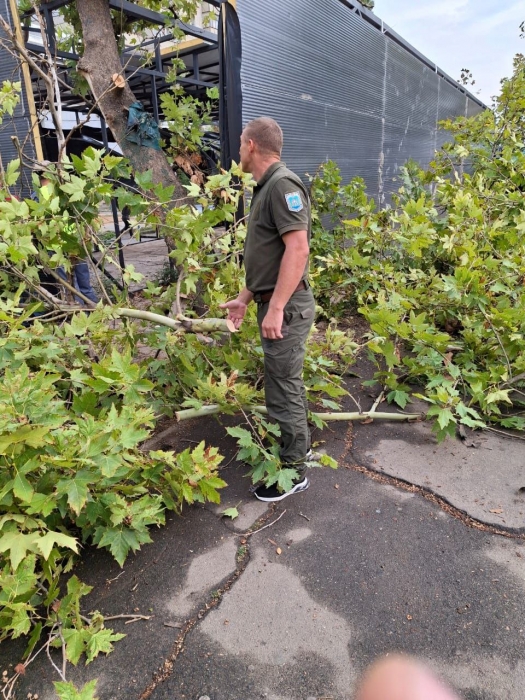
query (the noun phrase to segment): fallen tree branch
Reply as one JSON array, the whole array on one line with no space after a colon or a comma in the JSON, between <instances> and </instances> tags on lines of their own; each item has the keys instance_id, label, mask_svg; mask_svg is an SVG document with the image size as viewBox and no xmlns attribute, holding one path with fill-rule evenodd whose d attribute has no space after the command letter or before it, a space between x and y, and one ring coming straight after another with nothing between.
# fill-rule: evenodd
<instances>
[{"instance_id":1,"label":"fallen tree branch","mask_svg":"<svg viewBox=\"0 0 525 700\"><path fill-rule=\"evenodd\" d=\"M424 420L426 414L415 414L382 413L367 411L369 412L355 413L314 413L315 416L326 422L347 421L358 421L370 418L377 420L407 422ZM220 413L222 409L219 405L204 406L200 409L186 409L175 412L175 415L178 421L188 420L189 419L203 417ZM265 414L269 413L265 406L252 406L243 408L249 412L255 412Z\"/></svg>"},{"instance_id":2,"label":"fallen tree branch","mask_svg":"<svg viewBox=\"0 0 525 700\"><path fill-rule=\"evenodd\" d=\"M113 307L113 311L117 316L131 318L169 327L173 330L197 333L211 333L215 332L232 333L236 332L233 322L227 319L210 318L192 319L187 318L175 319L162 315L137 309ZM92 312L100 309L100 306L94 307L80 306L63 302L39 285L32 285L32 288L50 304L51 304L56 312L71 315L77 312ZM19 275L24 281L26 276ZM62 282L62 278L58 278Z\"/></svg>"},{"instance_id":3,"label":"fallen tree branch","mask_svg":"<svg viewBox=\"0 0 525 700\"><path fill-rule=\"evenodd\" d=\"M129 614L117 614L119 615L108 616L104 616L104 621L116 620L121 619L125 619L131 622L142 620L149 620L153 618L153 615Z\"/></svg>"},{"instance_id":4,"label":"fallen tree branch","mask_svg":"<svg viewBox=\"0 0 525 700\"><path fill-rule=\"evenodd\" d=\"M368 413L371 414L376 414L376 411L381 402L384 400L384 391L382 391L376 400Z\"/></svg>"},{"instance_id":5,"label":"fallen tree branch","mask_svg":"<svg viewBox=\"0 0 525 700\"><path fill-rule=\"evenodd\" d=\"M118 308L114 308L115 313L121 316L147 321L157 324L164 325L175 330L184 330L188 332L203 333L219 332L230 333L236 332L233 322L227 319L208 318L196 319L172 319L168 317L136 309Z\"/></svg>"}]
</instances>

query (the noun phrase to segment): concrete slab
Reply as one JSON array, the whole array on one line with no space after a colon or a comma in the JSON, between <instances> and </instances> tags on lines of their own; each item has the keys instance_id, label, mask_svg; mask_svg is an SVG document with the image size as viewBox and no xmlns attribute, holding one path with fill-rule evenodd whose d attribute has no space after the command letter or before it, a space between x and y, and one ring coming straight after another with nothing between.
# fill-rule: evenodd
<instances>
[{"instance_id":1,"label":"concrete slab","mask_svg":"<svg viewBox=\"0 0 525 700\"><path fill-rule=\"evenodd\" d=\"M395 424L391 422L355 426L352 454L355 461L372 469L420 486L430 490L473 518L495 526L525 532L525 493L518 490L525 485L525 446L522 441L509 439L490 432L476 433L466 441L448 438L438 445L429 423ZM473 442L477 447L469 447Z\"/></svg>"}]
</instances>

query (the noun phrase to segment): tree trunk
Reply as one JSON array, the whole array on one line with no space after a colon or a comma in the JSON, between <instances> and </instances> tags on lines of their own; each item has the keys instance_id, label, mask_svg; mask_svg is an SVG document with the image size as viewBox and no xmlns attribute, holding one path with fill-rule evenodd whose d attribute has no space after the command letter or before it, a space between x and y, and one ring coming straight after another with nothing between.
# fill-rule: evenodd
<instances>
[{"instance_id":1,"label":"tree trunk","mask_svg":"<svg viewBox=\"0 0 525 700\"><path fill-rule=\"evenodd\" d=\"M112 75L124 73L120 58L112 24L108 0L76 0L76 5L83 32L84 54L78 63L77 69L87 80L93 95L115 139L128 159L134 171L143 172L152 169L154 182L175 186L174 199L187 199L187 194L172 169L164 153L153 149L132 143L126 139L128 113L127 109L136 100L127 82L122 89L113 84Z\"/></svg>"}]
</instances>

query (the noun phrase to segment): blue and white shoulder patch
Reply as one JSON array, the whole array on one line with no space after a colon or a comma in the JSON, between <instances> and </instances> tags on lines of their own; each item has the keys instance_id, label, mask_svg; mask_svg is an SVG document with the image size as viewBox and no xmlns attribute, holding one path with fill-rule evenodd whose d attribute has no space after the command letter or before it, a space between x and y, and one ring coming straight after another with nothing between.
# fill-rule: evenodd
<instances>
[{"instance_id":1,"label":"blue and white shoulder patch","mask_svg":"<svg viewBox=\"0 0 525 700\"><path fill-rule=\"evenodd\" d=\"M285 194L285 198L287 203L288 209L293 212L300 212L303 208L303 203L299 192L293 192Z\"/></svg>"}]
</instances>

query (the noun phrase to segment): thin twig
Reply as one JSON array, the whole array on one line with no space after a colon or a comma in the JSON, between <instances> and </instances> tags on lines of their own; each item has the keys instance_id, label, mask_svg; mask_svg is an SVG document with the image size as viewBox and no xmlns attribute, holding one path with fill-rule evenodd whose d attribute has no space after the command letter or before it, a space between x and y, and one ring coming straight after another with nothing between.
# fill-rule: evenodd
<instances>
[{"instance_id":1,"label":"thin twig","mask_svg":"<svg viewBox=\"0 0 525 700\"><path fill-rule=\"evenodd\" d=\"M60 623L59 628L59 634L62 646L61 648L62 652L62 673L65 681L66 675L67 658L66 651L66 643L63 634L62 630L62 626Z\"/></svg>"},{"instance_id":2,"label":"thin twig","mask_svg":"<svg viewBox=\"0 0 525 700\"><path fill-rule=\"evenodd\" d=\"M50 652L50 645L53 640L54 642L54 639L58 638L58 635L53 638L50 637L47 642L45 646L46 650L46 653L51 664L58 674L63 681L67 681L65 677L60 670L53 661Z\"/></svg>"},{"instance_id":3,"label":"thin twig","mask_svg":"<svg viewBox=\"0 0 525 700\"><path fill-rule=\"evenodd\" d=\"M110 583L117 580L119 578L125 573L125 570L123 570L115 577L111 579L107 579L106 582L106 583Z\"/></svg>"},{"instance_id":4,"label":"thin twig","mask_svg":"<svg viewBox=\"0 0 525 700\"><path fill-rule=\"evenodd\" d=\"M505 357L506 361L509 378L509 381L512 381L512 376L513 378L511 363L504 346L499 335L494 326L490 318L481 307L479 307L482 314L485 318L487 322L490 326L498 342Z\"/></svg>"},{"instance_id":5,"label":"thin twig","mask_svg":"<svg viewBox=\"0 0 525 700\"><path fill-rule=\"evenodd\" d=\"M179 270L176 286L176 291L175 306L176 314L175 314L177 318L183 316L182 310L181 299L181 285L184 278L184 274L182 270Z\"/></svg>"},{"instance_id":6,"label":"thin twig","mask_svg":"<svg viewBox=\"0 0 525 700\"><path fill-rule=\"evenodd\" d=\"M100 289L108 304L108 306L112 304L111 300L107 292L100 276L97 266L91 264L90 269L92 269L95 275ZM90 259L90 254L83 236L81 236L82 243L84 250L86 254L86 260ZM91 236L93 239L93 231L91 228Z\"/></svg>"},{"instance_id":7,"label":"thin twig","mask_svg":"<svg viewBox=\"0 0 525 700\"><path fill-rule=\"evenodd\" d=\"M151 615L149 616L137 614L119 614L121 615L107 616L109 617L104 616L104 621L115 620L119 619L140 620L148 620L153 618L155 616Z\"/></svg>"},{"instance_id":8,"label":"thin twig","mask_svg":"<svg viewBox=\"0 0 525 700\"><path fill-rule=\"evenodd\" d=\"M375 413L377 409L380 404L384 399L384 392L383 390L377 398L372 407L369 411L368 413L371 414Z\"/></svg>"},{"instance_id":9,"label":"thin twig","mask_svg":"<svg viewBox=\"0 0 525 700\"><path fill-rule=\"evenodd\" d=\"M259 529L252 532L245 533L239 536L246 537L247 537L258 533L267 528L271 527L281 519L287 511L285 509L278 518L271 523L268 524L264 526Z\"/></svg>"},{"instance_id":10,"label":"thin twig","mask_svg":"<svg viewBox=\"0 0 525 700\"><path fill-rule=\"evenodd\" d=\"M492 427L487 426L483 429L485 430L499 434L511 439L522 440L520 441L525 441L525 437L523 437L507 433L504 431L499 430Z\"/></svg>"},{"instance_id":11,"label":"thin twig","mask_svg":"<svg viewBox=\"0 0 525 700\"><path fill-rule=\"evenodd\" d=\"M308 521L310 521L310 518L305 515L301 513L299 513L299 515Z\"/></svg>"}]
</instances>

